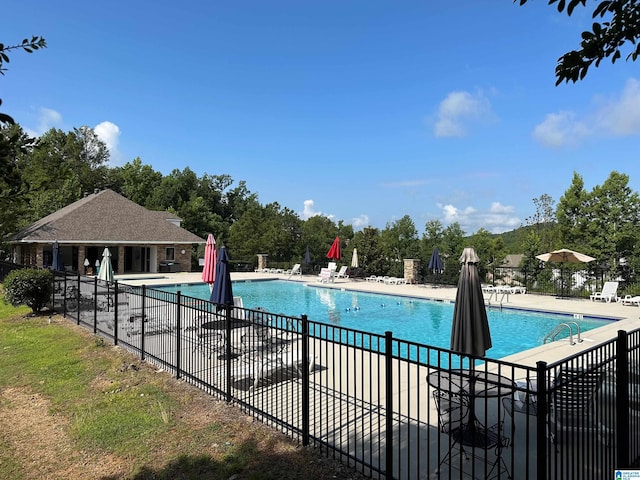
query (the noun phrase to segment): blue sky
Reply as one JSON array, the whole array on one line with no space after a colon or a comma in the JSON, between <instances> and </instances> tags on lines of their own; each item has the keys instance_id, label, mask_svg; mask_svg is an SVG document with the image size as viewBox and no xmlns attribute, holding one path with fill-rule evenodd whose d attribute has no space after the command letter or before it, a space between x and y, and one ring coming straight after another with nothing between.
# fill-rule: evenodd
<instances>
[{"instance_id":1,"label":"blue sky","mask_svg":"<svg viewBox=\"0 0 640 480\"><path fill-rule=\"evenodd\" d=\"M394 2L351 0L127 2L47 1L14 2L3 10L1 43L14 44L31 35L44 35L49 47L32 55L15 51L0 82L1 108L35 136L53 127L67 131L84 125L94 128L111 149L111 165L121 165L137 157L164 174L187 167L199 174L229 174L236 182L244 179L263 204L275 201L299 213L303 219L318 213L352 224L358 229L368 225L381 228L407 214L422 234L426 221L438 219L446 226L457 220L468 235L482 227L496 233L515 229L534 213L533 199L547 193L557 202L570 185L574 171L583 176L587 190L604 182L613 169L629 175L631 189L640 190L638 152L640 145L640 64L621 60L612 66L607 59L580 83L555 87L554 69L558 56L578 46L580 33L591 25L590 10L577 8L571 18L538 0L521 7L509 0L431 0Z\"/></svg>"}]
</instances>

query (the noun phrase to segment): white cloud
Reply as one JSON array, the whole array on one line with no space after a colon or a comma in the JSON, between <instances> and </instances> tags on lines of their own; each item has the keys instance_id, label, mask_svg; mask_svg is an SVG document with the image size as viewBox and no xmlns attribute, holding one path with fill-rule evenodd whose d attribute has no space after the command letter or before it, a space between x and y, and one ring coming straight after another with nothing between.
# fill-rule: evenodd
<instances>
[{"instance_id":1,"label":"white cloud","mask_svg":"<svg viewBox=\"0 0 640 480\"><path fill-rule=\"evenodd\" d=\"M459 223L462 229L467 234L473 234L482 227L492 233L500 233L514 229L521 225L521 221L514 213L516 209L512 206L507 206L497 202L493 202L487 210L482 210L469 206L462 209L450 204L437 204L442 211L442 220L444 224Z\"/></svg>"},{"instance_id":2,"label":"white cloud","mask_svg":"<svg viewBox=\"0 0 640 480\"><path fill-rule=\"evenodd\" d=\"M543 122L534 127L533 135L543 146L553 147L574 146L590 136L613 137L640 135L640 82L632 77L626 83L620 95L607 98L595 98L592 108L581 116L572 111L563 111L547 114Z\"/></svg>"},{"instance_id":3,"label":"white cloud","mask_svg":"<svg viewBox=\"0 0 640 480\"><path fill-rule=\"evenodd\" d=\"M118 149L119 139L121 132L119 127L114 123L107 121L103 121L93 128L96 134L105 144L110 153L110 164L118 164L122 163L122 156Z\"/></svg>"},{"instance_id":4,"label":"white cloud","mask_svg":"<svg viewBox=\"0 0 640 480\"><path fill-rule=\"evenodd\" d=\"M369 216L365 214L362 214L357 217L352 219L352 225L355 231L356 230L361 229L369 226L370 225Z\"/></svg>"},{"instance_id":5,"label":"white cloud","mask_svg":"<svg viewBox=\"0 0 640 480\"><path fill-rule=\"evenodd\" d=\"M313 216L321 215L321 212L315 211L314 205L314 201L310 199L304 201L304 205L303 210L301 216L303 220L305 220Z\"/></svg>"},{"instance_id":6,"label":"white cloud","mask_svg":"<svg viewBox=\"0 0 640 480\"><path fill-rule=\"evenodd\" d=\"M37 125L35 129L33 129L26 127L24 129L27 134L33 137L38 137L40 136L52 128L60 127L62 123L62 115L58 112L52 109L42 107L37 110L37 117L36 121Z\"/></svg>"},{"instance_id":7,"label":"white cloud","mask_svg":"<svg viewBox=\"0 0 640 480\"><path fill-rule=\"evenodd\" d=\"M492 121L494 117L491 106L489 101L482 92L474 94L464 91L452 92L440 103L435 123L435 135L438 137L462 137L466 135L468 127L473 124L484 123L488 120Z\"/></svg>"},{"instance_id":8,"label":"white cloud","mask_svg":"<svg viewBox=\"0 0 640 480\"><path fill-rule=\"evenodd\" d=\"M409 180L393 182L389 182L381 184L382 187L390 188L394 188L413 187L425 185L429 183L428 180L420 179L412 179L414 180Z\"/></svg>"},{"instance_id":9,"label":"white cloud","mask_svg":"<svg viewBox=\"0 0 640 480\"><path fill-rule=\"evenodd\" d=\"M551 147L559 147L569 145L576 145L581 140L591 134L589 127L581 121L576 119L576 115L572 112L563 111L558 113L548 114L543 122L534 128L533 137L543 145Z\"/></svg>"},{"instance_id":10,"label":"white cloud","mask_svg":"<svg viewBox=\"0 0 640 480\"><path fill-rule=\"evenodd\" d=\"M601 105L595 116L595 122L606 133L613 136L627 136L640 134L640 81L632 78L627 81L619 98L613 98Z\"/></svg>"}]
</instances>

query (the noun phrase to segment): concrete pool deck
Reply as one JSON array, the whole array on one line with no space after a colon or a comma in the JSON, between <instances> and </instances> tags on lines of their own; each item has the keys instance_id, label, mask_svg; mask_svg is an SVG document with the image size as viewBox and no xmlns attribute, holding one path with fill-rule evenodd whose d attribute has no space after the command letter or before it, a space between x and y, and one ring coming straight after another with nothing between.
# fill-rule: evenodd
<instances>
[{"instance_id":1,"label":"concrete pool deck","mask_svg":"<svg viewBox=\"0 0 640 480\"><path fill-rule=\"evenodd\" d=\"M533 367L539 359L551 363L617 337L618 330L632 331L640 327L640 308L616 302L609 303L576 298L562 299L550 296L525 293L527 294L513 294L495 299L495 293L490 300L489 294L484 294L489 308L500 308L500 300L502 299L502 308L510 308L569 314L579 319L581 315L615 320L609 324L582 334L583 342L571 346L566 338L509 356L503 359L511 362ZM350 290L455 302L456 288L450 287L437 287L423 284L409 285L399 285L348 279L337 279L331 283L317 283L317 275L292 275L246 272L233 272L231 276L233 281L287 280L306 283L319 287ZM116 275L116 281L130 285L144 285L151 287L165 285L195 284L202 283L200 271L191 273L168 273L129 275Z\"/></svg>"},{"instance_id":2,"label":"concrete pool deck","mask_svg":"<svg viewBox=\"0 0 640 480\"><path fill-rule=\"evenodd\" d=\"M368 444L360 440L380 435L378 424L367 419L384 417L385 399L373 394L380 391L378 382L382 381L380 360L376 356L356 356L345 344L337 351L328 351L318 343L312 343L309 350L318 354L315 368L310 378L312 387L310 401L312 415L309 426L310 430L320 432L321 438L343 451L354 455ZM502 307L571 314L567 321L572 321L573 315L613 319L609 324L582 334L583 342L570 345L567 339L560 340L512 355L503 359L518 365L534 367L539 360L551 363L615 338L619 330L631 331L640 327L640 308L619 303L592 302L587 299L564 299L527 293L511 295ZM402 474L399 479L430 478L431 467L422 465L422 458L437 459L441 456L435 403L431 400L431 386L425 391L424 380L430 369L424 365L408 364L408 368L398 378L394 390L403 400L394 411L399 427L394 433L394 442L404 448L396 466ZM361 280L338 279L333 283L317 283L317 275L293 276L290 281L302 282L317 287L368 292L454 302L457 288L424 285L391 285ZM297 411L292 404L281 400L296 397L298 382L292 382L285 387L278 384L260 386L257 393L250 390L237 390L233 393L243 402L261 404L266 399L279 398L268 405L273 408L284 405L284 412L270 413L300 427ZM529 478L535 478L536 458L527 439L535 438L536 424L526 426L524 418L514 419L519 426L512 436L511 454L506 454L507 461L513 460L511 471L523 473L528 468ZM116 277L121 284L154 286L202 284L200 273L160 273L141 275L121 275ZM258 273L232 273L232 281L287 280L287 275ZM195 373L209 380L220 377L203 356L197 360L207 367ZM365 377L352 374L363 370L364 362L373 373ZM366 459L376 465L382 455L380 450ZM568 445L563 458L572 458L574 453ZM356 440L350 435L342 436L343 430L354 433ZM400 371L395 359L391 371ZM327 425L339 425L340 428L326 430ZM351 393L348 395L335 395L334 391ZM518 378L520 372L516 369L513 378ZM156 335L150 342L160 340ZM282 388L292 389L284 394ZM423 450L416 449L429 449L426 457ZM342 362L342 358L350 358L348 362Z\"/></svg>"}]
</instances>

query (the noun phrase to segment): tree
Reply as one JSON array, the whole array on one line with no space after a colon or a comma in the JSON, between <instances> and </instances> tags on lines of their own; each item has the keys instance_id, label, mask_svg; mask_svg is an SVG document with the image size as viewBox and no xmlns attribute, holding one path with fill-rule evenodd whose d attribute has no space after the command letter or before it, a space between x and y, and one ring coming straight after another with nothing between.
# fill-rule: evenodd
<instances>
[{"instance_id":1,"label":"tree","mask_svg":"<svg viewBox=\"0 0 640 480\"><path fill-rule=\"evenodd\" d=\"M163 177L161 173L156 171L149 165L143 165L142 160L138 157L131 162L127 162L124 166L114 168L118 181L120 193L129 199L142 206L147 206L149 203L154 191L159 187Z\"/></svg>"},{"instance_id":2,"label":"tree","mask_svg":"<svg viewBox=\"0 0 640 480\"><path fill-rule=\"evenodd\" d=\"M502 265L506 254L504 243L500 236L494 236L484 228L480 228L475 234L471 236L469 240L480 260L478 267L479 274L481 278L486 278L486 273Z\"/></svg>"},{"instance_id":3,"label":"tree","mask_svg":"<svg viewBox=\"0 0 640 480\"><path fill-rule=\"evenodd\" d=\"M258 253L268 254L270 259L276 262L289 262L293 259L301 258L300 251L301 221L294 212L287 208L283 208L275 202L263 206L257 205L249 208L240 219L234 222L229 229L229 243L232 259L253 260Z\"/></svg>"},{"instance_id":4,"label":"tree","mask_svg":"<svg viewBox=\"0 0 640 480\"><path fill-rule=\"evenodd\" d=\"M632 191L628 185L629 179L628 175L613 171L602 185L595 186L589 196L589 221L586 226L586 236L588 240L589 253L597 257L600 262L605 262L612 267L619 268L621 259L631 257L638 253L636 247L639 236L637 232L637 226L640 222L640 200L637 193ZM616 274L624 274L621 270Z\"/></svg>"},{"instance_id":5,"label":"tree","mask_svg":"<svg viewBox=\"0 0 640 480\"><path fill-rule=\"evenodd\" d=\"M592 25L592 30L583 32L579 49L566 53L559 58L555 71L556 77L556 86L563 82L576 82L584 78L593 63L597 67L604 58L611 58L611 62L615 63L621 56L621 48L628 42L635 46L625 58L635 61L640 54L640 6L636 0L602 0L595 7L592 14L593 19L607 19L601 22L595 21ZM586 0L549 0L549 5L556 4L558 12L566 12L569 17L578 5L586 6ZM524 5L529 0L519 0L520 5Z\"/></svg>"},{"instance_id":6,"label":"tree","mask_svg":"<svg viewBox=\"0 0 640 480\"><path fill-rule=\"evenodd\" d=\"M39 138L33 151L21 157L19 166L22 171L22 179L28 189L26 196L29 203L31 215L23 219L27 223L37 220L81 198L83 194L91 192L96 188L103 188L107 183L107 169L105 165L109 158L109 154L105 144L99 139L93 130L87 127L81 127L70 132L65 132L52 128Z\"/></svg>"},{"instance_id":7,"label":"tree","mask_svg":"<svg viewBox=\"0 0 640 480\"><path fill-rule=\"evenodd\" d=\"M21 158L32 150L34 145L34 139L25 134L19 124L5 125L0 127L0 238L4 239L10 234L15 232L20 224L20 219L24 217L27 211L25 196L27 189L22 177Z\"/></svg>"},{"instance_id":8,"label":"tree","mask_svg":"<svg viewBox=\"0 0 640 480\"><path fill-rule=\"evenodd\" d=\"M369 227L365 227L362 231L356 232L353 239L353 246L358 249L359 264L361 268L371 275L384 275L388 273L389 263L385 257L381 243L381 236L380 232L377 228Z\"/></svg>"},{"instance_id":9,"label":"tree","mask_svg":"<svg viewBox=\"0 0 640 480\"><path fill-rule=\"evenodd\" d=\"M462 253L465 243L464 237L465 233L458 222L454 222L446 227L443 231L442 238L442 247L440 253L445 266L445 272L443 280L452 283L456 281L460 270L460 264L459 259Z\"/></svg>"},{"instance_id":10,"label":"tree","mask_svg":"<svg viewBox=\"0 0 640 480\"><path fill-rule=\"evenodd\" d=\"M2 43L0 43L0 73L2 76L7 69L3 67L3 65L10 62L9 56L7 54L8 51L17 49L21 49L28 53L32 53L34 51L42 48L46 48L46 42L44 38L39 36L32 36L31 39L26 38L19 44L6 46ZM12 117L4 113L0 113L0 124L13 124L15 123ZM2 103L2 99L0 99L0 106Z\"/></svg>"},{"instance_id":11,"label":"tree","mask_svg":"<svg viewBox=\"0 0 640 480\"><path fill-rule=\"evenodd\" d=\"M567 190L561 198L558 204L556 214L558 224L559 234L563 247L570 248L586 244L586 233L587 225L590 220L588 216L588 195L584 188L584 182L581 176L576 172L574 172L571 186Z\"/></svg>"},{"instance_id":12,"label":"tree","mask_svg":"<svg viewBox=\"0 0 640 480\"><path fill-rule=\"evenodd\" d=\"M536 208L536 213L526 219L526 224L532 228L528 230L527 236L535 235L537 239L536 242L544 252L551 251L556 243L557 235L557 229L555 207L555 203L552 197L547 194L542 194L541 196L533 199L533 202ZM530 239L524 238L524 244L531 244Z\"/></svg>"},{"instance_id":13,"label":"tree","mask_svg":"<svg viewBox=\"0 0 640 480\"><path fill-rule=\"evenodd\" d=\"M406 258L418 258L420 253L420 244L417 231L414 223L408 214L393 223L388 223L385 228L381 233L382 245L386 256L390 263L390 268L389 275L399 277L403 277L404 265L403 260Z\"/></svg>"},{"instance_id":14,"label":"tree","mask_svg":"<svg viewBox=\"0 0 640 480\"><path fill-rule=\"evenodd\" d=\"M302 233L300 243L302 249L300 255L304 255L306 249L306 245L309 245L310 254L313 264L319 265L326 264L327 260L326 255L333 241L338 234L338 228L334 222L328 217L320 215L315 215L302 222L301 229Z\"/></svg>"}]
</instances>

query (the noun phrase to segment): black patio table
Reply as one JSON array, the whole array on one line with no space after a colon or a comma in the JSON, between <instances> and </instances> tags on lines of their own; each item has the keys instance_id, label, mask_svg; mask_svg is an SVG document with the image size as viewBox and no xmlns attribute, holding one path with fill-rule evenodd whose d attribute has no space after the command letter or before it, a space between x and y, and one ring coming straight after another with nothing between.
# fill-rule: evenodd
<instances>
[{"instance_id":1,"label":"black patio table","mask_svg":"<svg viewBox=\"0 0 640 480\"><path fill-rule=\"evenodd\" d=\"M222 319L206 322L201 325L201 328L205 330L218 330L226 333L227 325L227 319ZM231 318L230 323L231 329L235 329L239 328L248 327L252 323L242 319L235 318ZM224 337L225 345L224 351L226 352L226 344L228 340L225 333ZM230 358L236 358L240 355L232 353ZM223 354L218 357L220 359L225 359L227 358L225 354Z\"/></svg>"},{"instance_id":2,"label":"black patio table","mask_svg":"<svg viewBox=\"0 0 640 480\"><path fill-rule=\"evenodd\" d=\"M480 370L458 369L453 369L449 370L439 370L431 372L427 377L428 384L439 390L459 394L465 394L471 397L471 394L474 398L483 397L499 397L511 394L516 389L516 384L509 378L498 374ZM473 385L473 391L470 390Z\"/></svg>"}]
</instances>

